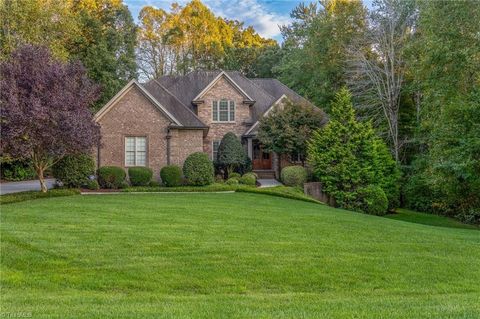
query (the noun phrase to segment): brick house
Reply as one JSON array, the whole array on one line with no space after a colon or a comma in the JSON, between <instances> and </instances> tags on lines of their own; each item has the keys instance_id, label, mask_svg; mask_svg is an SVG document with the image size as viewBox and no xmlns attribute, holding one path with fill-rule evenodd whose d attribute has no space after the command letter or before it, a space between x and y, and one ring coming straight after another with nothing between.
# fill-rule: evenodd
<instances>
[{"instance_id":1,"label":"brick house","mask_svg":"<svg viewBox=\"0 0 480 319\"><path fill-rule=\"evenodd\" d=\"M96 113L94 119L101 127L101 144L96 153L98 166L113 165L127 168L133 166L146 166L153 169L155 178L159 179L159 172L162 167L169 164L182 165L187 156L195 152L205 152L213 159L221 139L228 132L234 132L242 141L253 164L253 169L265 176L273 176L281 167L290 164L286 160L262 150L262 146L256 138L259 119L275 107L282 104L286 99L296 102L310 103L276 79L250 79L235 71L195 71L183 76L166 76L141 84L135 80L131 81L101 109Z\"/></svg>"}]
</instances>

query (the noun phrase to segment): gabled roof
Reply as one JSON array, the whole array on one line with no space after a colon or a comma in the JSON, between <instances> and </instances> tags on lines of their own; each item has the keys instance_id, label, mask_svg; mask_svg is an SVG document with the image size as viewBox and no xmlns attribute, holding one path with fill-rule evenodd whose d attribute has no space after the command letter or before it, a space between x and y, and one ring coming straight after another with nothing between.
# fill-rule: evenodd
<instances>
[{"instance_id":1,"label":"gabled roof","mask_svg":"<svg viewBox=\"0 0 480 319\"><path fill-rule=\"evenodd\" d=\"M158 101L139 83L134 79L133 79L121 90L103 107L94 115L94 120L97 121L101 119L115 104L115 102L125 95L132 87L137 87L140 91L147 99L151 101L154 106L161 112L172 122L176 125L182 126L182 124L168 109L168 108L163 105Z\"/></svg>"},{"instance_id":2,"label":"gabled roof","mask_svg":"<svg viewBox=\"0 0 480 319\"><path fill-rule=\"evenodd\" d=\"M171 113L175 115L183 126L188 127L201 127L208 128L193 112L190 108L185 105L176 97L171 93L162 85L156 80L152 80L147 83L143 84L143 87L158 101L164 105Z\"/></svg>"},{"instance_id":3,"label":"gabled roof","mask_svg":"<svg viewBox=\"0 0 480 319\"><path fill-rule=\"evenodd\" d=\"M167 75L140 85L135 79L131 81L95 115L95 120L101 118L114 104L120 98L133 86L137 86L147 98L178 127L208 129L207 125L202 122L195 113L195 103L222 78L226 79L244 98L246 103L250 104L253 126L247 131L248 135L255 130L260 118L266 114L282 99L287 98L294 102L312 104L276 79L251 79L246 77L238 71L224 71L220 70L210 71L197 70L182 76L176 75Z\"/></svg>"}]
</instances>

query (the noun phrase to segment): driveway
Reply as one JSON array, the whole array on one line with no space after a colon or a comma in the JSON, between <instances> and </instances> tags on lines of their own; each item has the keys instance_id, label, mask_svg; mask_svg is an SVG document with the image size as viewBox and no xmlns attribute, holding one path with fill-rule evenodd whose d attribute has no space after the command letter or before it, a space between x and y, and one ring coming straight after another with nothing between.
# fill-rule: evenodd
<instances>
[{"instance_id":1,"label":"driveway","mask_svg":"<svg viewBox=\"0 0 480 319\"><path fill-rule=\"evenodd\" d=\"M38 180L28 180L30 181L8 182L4 182L0 183L0 193L1 195L11 193L21 192L25 191L40 190L40 184ZM53 187L55 180L56 179L46 179L46 184L48 189L53 188Z\"/></svg>"}]
</instances>

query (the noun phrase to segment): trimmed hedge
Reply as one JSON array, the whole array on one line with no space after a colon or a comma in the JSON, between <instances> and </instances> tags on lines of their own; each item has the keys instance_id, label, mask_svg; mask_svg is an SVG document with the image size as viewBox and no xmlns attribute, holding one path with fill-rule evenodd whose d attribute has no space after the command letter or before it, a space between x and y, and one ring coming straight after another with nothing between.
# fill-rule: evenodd
<instances>
[{"instance_id":1,"label":"trimmed hedge","mask_svg":"<svg viewBox=\"0 0 480 319\"><path fill-rule=\"evenodd\" d=\"M59 161L52 167L52 173L54 177L62 182L65 187L69 187L76 188L84 186L89 182L89 176L94 175L95 171L95 164L94 160L91 155L85 154L77 154L73 155L68 155L64 157Z\"/></svg>"},{"instance_id":2,"label":"trimmed hedge","mask_svg":"<svg viewBox=\"0 0 480 319\"><path fill-rule=\"evenodd\" d=\"M231 177L233 178L229 178L225 183L225 184L230 185L238 185L239 183L239 179L235 177Z\"/></svg>"},{"instance_id":3,"label":"trimmed hedge","mask_svg":"<svg viewBox=\"0 0 480 319\"><path fill-rule=\"evenodd\" d=\"M209 159L207 154L202 152L197 152L188 156L184 163L183 172L188 184L194 186L200 186L212 184L214 181L214 169L212 161Z\"/></svg>"},{"instance_id":4,"label":"trimmed hedge","mask_svg":"<svg viewBox=\"0 0 480 319\"><path fill-rule=\"evenodd\" d=\"M104 166L99 168L97 172L98 178L98 182L101 188L117 189L121 187L125 180L126 174L123 168L114 166Z\"/></svg>"},{"instance_id":5,"label":"trimmed hedge","mask_svg":"<svg viewBox=\"0 0 480 319\"><path fill-rule=\"evenodd\" d=\"M367 214L376 215L381 216L386 214L388 209L388 199L385 193L381 187L373 185L369 185L371 186L364 187L357 190L358 198L358 202L357 206L358 210Z\"/></svg>"},{"instance_id":6,"label":"trimmed hedge","mask_svg":"<svg viewBox=\"0 0 480 319\"><path fill-rule=\"evenodd\" d=\"M87 189L94 190L98 190L100 187L97 181L95 180L91 180L87 181L86 185L85 185Z\"/></svg>"},{"instance_id":7,"label":"trimmed hedge","mask_svg":"<svg viewBox=\"0 0 480 319\"><path fill-rule=\"evenodd\" d=\"M170 187L174 187L182 185L182 170L179 166L175 165L167 165L162 168L160 172L160 176L162 181L165 186Z\"/></svg>"},{"instance_id":8,"label":"trimmed hedge","mask_svg":"<svg viewBox=\"0 0 480 319\"><path fill-rule=\"evenodd\" d=\"M3 204L8 204L25 201L44 198L59 197L77 195L81 192L77 189L51 189L44 193L40 191L31 191L15 193L2 195L0 197L0 204L5 205Z\"/></svg>"},{"instance_id":9,"label":"trimmed hedge","mask_svg":"<svg viewBox=\"0 0 480 319\"><path fill-rule=\"evenodd\" d=\"M250 173L247 173L243 175L239 180L240 183L243 184L253 186L257 185L256 184L256 177L255 175Z\"/></svg>"},{"instance_id":10,"label":"trimmed hedge","mask_svg":"<svg viewBox=\"0 0 480 319\"><path fill-rule=\"evenodd\" d=\"M302 187L303 185L307 180L307 172L305 168L301 166L289 166L284 168L283 168L281 172L281 179L284 184L288 186L295 186Z\"/></svg>"},{"instance_id":11,"label":"trimmed hedge","mask_svg":"<svg viewBox=\"0 0 480 319\"><path fill-rule=\"evenodd\" d=\"M145 167L130 167L129 169L128 167L128 172L130 183L133 186L147 186L152 179L153 174L152 169Z\"/></svg>"}]
</instances>

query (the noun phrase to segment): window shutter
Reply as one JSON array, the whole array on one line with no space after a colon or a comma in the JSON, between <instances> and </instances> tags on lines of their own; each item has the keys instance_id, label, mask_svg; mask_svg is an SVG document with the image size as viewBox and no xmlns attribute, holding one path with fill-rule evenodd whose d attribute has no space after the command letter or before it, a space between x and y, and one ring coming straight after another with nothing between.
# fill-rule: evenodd
<instances>
[{"instance_id":1,"label":"window shutter","mask_svg":"<svg viewBox=\"0 0 480 319\"><path fill-rule=\"evenodd\" d=\"M218 121L218 105L217 101L213 101L212 114L213 114L212 117L213 121Z\"/></svg>"},{"instance_id":2,"label":"window shutter","mask_svg":"<svg viewBox=\"0 0 480 319\"><path fill-rule=\"evenodd\" d=\"M234 101L230 101L230 104L229 121L235 121L235 105Z\"/></svg>"}]
</instances>

